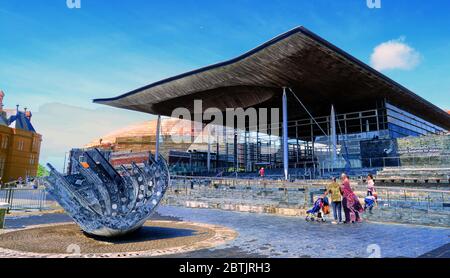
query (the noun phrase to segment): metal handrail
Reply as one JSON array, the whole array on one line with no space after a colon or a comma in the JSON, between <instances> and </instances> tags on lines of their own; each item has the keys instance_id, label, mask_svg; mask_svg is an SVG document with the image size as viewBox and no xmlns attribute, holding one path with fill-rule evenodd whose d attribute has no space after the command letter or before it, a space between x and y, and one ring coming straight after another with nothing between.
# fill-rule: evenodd
<instances>
[{"instance_id":1,"label":"metal handrail","mask_svg":"<svg viewBox=\"0 0 450 278\"><path fill-rule=\"evenodd\" d=\"M260 183L261 180L230 180L230 183L218 184L220 186L194 186L179 179L180 183L174 183L170 191L174 192L177 196L184 196L189 199L192 196L202 196L206 199L212 197L213 199L220 198L225 193L225 200L232 199L243 202L246 198L248 202L273 203L274 199L270 198L266 199L265 194L259 195L258 192L264 191L281 192L275 201L281 204L294 200L294 204L297 200L299 205L310 206L316 198L323 195L323 190L326 184L311 183L309 184L304 182L295 184L290 183L290 187L282 184ZM379 204L386 208L394 208L398 207L415 210L425 211L429 213L434 212L438 212L443 215L450 215L450 190L420 189L416 188L394 187L376 186ZM351 186L361 201L366 195L367 187L360 184ZM220 191L217 196L212 193L200 193L218 190ZM254 191L254 194L248 195L249 190ZM208 180L214 181L215 179L208 178ZM249 199L248 196L255 196ZM197 191L199 192L193 195Z\"/></svg>"},{"instance_id":2,"label":"metal handrail","mask_svg":"<svg viewBox=\"0 0 450 278\"><path fill-rule=\"evenodd\" d=\"M8 188L0 190L0 195L2 196L5 203L8 203L8 207L7 212L9 213L10 210L18 210L37 209L41 211L45 209L48 205L46 201L46 193L44 189L39 189L17 188ZM28 192L31 194L23 196Z\"/></svg>"},{"instance_id":3,"label":"metal handrail","mask_svg":"<svg viewBox=\"0 0 450 278\"><path fill-rule=\"evenodd\" d=\"M172 176L172 180L205 180L213 182L214 181L227 181L225 180L233 181L235 185L239 185L241 182L243 186L248 186L249 182L254 182L258 183L262 181L274 182L270 180L258 179L244 179L226 178L208 177L176 176ZM304 186L312 187L323 187L330 180L308 180L306 181L291 182L285 181L278 181L276 185L279 186L280 182L284 186L288 185L288 187L306 187ZM411 188L405 187L396 187L376 186L376 189L380 190L399 191L409 191L429 193L437 193L450 194L450 190L430 189ZM354 180L353 182L358 182L358 184L351 187L357 190L366 190L367 188L363 185L359 184L359 179L358 181Z\"/></svg>"}]
</instances>

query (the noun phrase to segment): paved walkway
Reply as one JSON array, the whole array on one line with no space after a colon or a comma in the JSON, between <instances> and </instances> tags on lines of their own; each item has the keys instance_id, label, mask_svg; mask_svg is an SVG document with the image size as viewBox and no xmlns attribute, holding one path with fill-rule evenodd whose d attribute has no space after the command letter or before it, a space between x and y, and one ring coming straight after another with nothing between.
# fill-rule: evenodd
<instances>
[{"instance_id":1,"label":"paved walkway","mask_svg":"<svg viewBox=\"0 0 450 278\"><path fill-rule=\"evenodd\" d=\"M450 243L443 246L425 254L420 257L421 258L450 258Z\"/></svg>"},{"instance_id":2,"label":"paved walkway","mask_svg":"<svg viewBox=\"0 0 450 278\"><path fill-rule=\"evenodd\" d=\"M161 219L180 220L220 225L235 229L239 234L237 239L223 246L213 249L194 252L180 255L182 257L299 257L367 257L371 256L392 257L417 257L422 256L431 257L435 254L445 257L449 255L450 229L419 226L371 223L340 225L333 225L329 223L309 223L300 218L283 217L268 215L244 213L207 209L192 209L168 206L159 208L158 213L153 219ZM6 223L9 228L18 228L30 225L68 221L68 216L58 214L8 219Z\"/></svg>"}]
</instances>

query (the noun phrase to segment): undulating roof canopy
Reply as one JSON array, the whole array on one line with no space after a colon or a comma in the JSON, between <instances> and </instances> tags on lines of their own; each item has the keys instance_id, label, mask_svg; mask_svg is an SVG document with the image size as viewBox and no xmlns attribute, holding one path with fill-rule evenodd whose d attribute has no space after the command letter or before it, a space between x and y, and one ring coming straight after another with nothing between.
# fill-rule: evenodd
<instances>
[{"instance_id":1,"label":"undulating roof canopy","mask_svg":"<svg viewBox=\"0 0 450 278\"><path fill-rule=\"evenodd\" d=\"M315 117L330 114L330 105L334 104L338 113L358 111L373 107L375 101L385 99L393 104L446 129L450 131L450 115L424 99L303 27L298 27L273 39L266 43L234 59L186 73L154 83L117 97L106 99L95 99L96 103L137 111L170 116L175 108L184 107L193 111L194 99L203 99L203 110L215 106L223 111L227 108L270 107L281 107L282 87L291 87ZM307 118L307 114L291 96L289 103L289 120Z\"/></svg>"}]
</instances>

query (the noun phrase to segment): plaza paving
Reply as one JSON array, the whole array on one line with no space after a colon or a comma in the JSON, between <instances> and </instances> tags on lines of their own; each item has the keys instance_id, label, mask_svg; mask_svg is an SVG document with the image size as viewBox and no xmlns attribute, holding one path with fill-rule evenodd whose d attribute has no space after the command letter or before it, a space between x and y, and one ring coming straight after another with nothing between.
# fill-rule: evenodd
<instances>
[{"instance_id":1,"label":"plaza paving","mask_svg":"<svg viewBox=\"0 0 450 278\"><path fill-rule=\"evenodd\" d=\"M333 225L329 223L313 223L305 222L303 218L283 217L269 215L244 213L205 209L193 209L165 206L158 209L158 214L153 217L155 219L188 221L220 225L228 227L237 231L239 235L236 239L222 246L212 249L176 255L178 257L283 257L369 257L373 251L368 252L369 244L379 248L381 257L431 257L435 254L447 256L450 242L450 228L437 228L421 226L372 223L368 222L348 225ZM64 214L50 214L48 215L11 218L6 219L8 228L21 228L31 225L66 222L70 219Z\"/></svg>"}]
</instances>

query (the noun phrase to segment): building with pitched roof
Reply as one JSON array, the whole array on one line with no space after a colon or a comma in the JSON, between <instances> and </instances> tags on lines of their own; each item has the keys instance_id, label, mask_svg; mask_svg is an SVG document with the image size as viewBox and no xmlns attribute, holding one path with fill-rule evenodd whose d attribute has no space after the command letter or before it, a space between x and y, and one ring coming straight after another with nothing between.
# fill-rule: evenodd
<instances>
[{"instance_id":1,"label":"building with pitched roof","mask_svg":"<svg viewBox=\"0 0 450 278\"><path fill-rule=\"evenodd\" d=\"M8 114L3 107L3 99L5 95L3 91L0 91L0 176L2 182L8 182L20 179L24 180L28 177L35 177L37 174L42 136L36 132L31 122L32 113L26 109L20 111L18 105L12 114L10 109Z\"/></svg>"},{"instance_id":2,"label":"building with pitched roof","mask_svg":"<svg viewBox=\"0 0 450 278\"><path fill-rule=\"evenodd\" d=\"M159 81L116 97L93 100L97 103L130 110L168 116L177 108L186 108L195 120L195 100L202 100L202 113L210 108L217 108L225 115L228 108L279 108L281 122L269 123L280 131L274 136L266 131L272 127L254 132L247 126L248 132L239 138L233 134L224 148L217 147L217 153L234 155L234 170L254 171L260 165L284 169L284 177L288 177L289 169L302 169L318 173L331 169L365 168L380 165L380 161L392 161L385 158L396 157L396 138L444 133L450 129L450 114L347 53L304 27L297 27L236 58ZM244 143L244 149L239 149L240 143ZM393 158L391 167L397 163Z\"/></svg>"}]
</instances>

